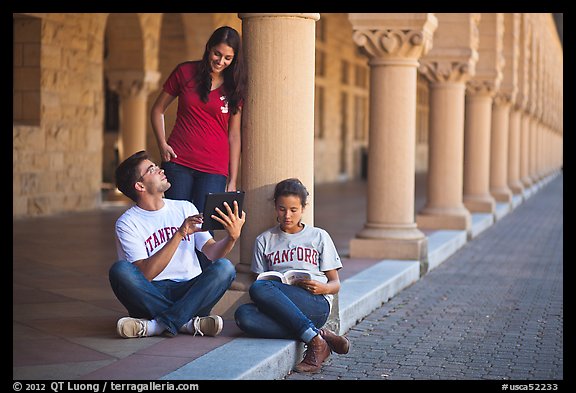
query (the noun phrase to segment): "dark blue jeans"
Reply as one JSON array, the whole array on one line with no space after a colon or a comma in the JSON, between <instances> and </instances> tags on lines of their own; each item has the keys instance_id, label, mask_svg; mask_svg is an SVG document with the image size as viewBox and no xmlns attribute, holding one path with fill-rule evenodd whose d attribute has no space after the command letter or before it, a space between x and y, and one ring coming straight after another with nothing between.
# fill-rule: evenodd
<instances>
[{"instance_id":1,"label":"dark blue jeans","mask_svg":"<svg viewBox=\"0 0 576 393\"><path fill-rule=\"evenodd\" d=\"M155 319L167 328L168 332L173 335L177 334L180 327L196 316L207 316L213 307L221 298L230 286L236 275L235 267L229 260L222 258L213 262L198 276L188 281L178 282L170 280L148 281L137 266L125 260L115 262L110 269L109 278L111 286L117 298L126 308L131 317L151 320Z\"/></svg>"},{"instance_id":2,"label":"dark blue jeans","mask_svg":"<svg viewBox=\"0 0 576 393\"><path fill-rule=\"evenodd\" d=\"M165 198L180 200L187 200L193 203L201 214L203 212L205 201L205 195L211 192L224 192L226 188L226 176L217 174L213 174L202 172L171 162L162 162L161 166L164 171L171 186L165 193Z\"/></svg>"},{"instance_id":3,"label":"dark blue jeans","mask_svg":"<svg viewBox=\"0 0 576 393\"><path fill-rule=\"evenodd\" d=\"M302 288L271 280L256 280L249 289L250 296L254 303L241 304L235 312L235 320L240 329L249 335L254 337L288 339L298 339L307 343L318 334L319 329L326 323L330 313L330 305L323 295L314 295Z\"/></svg>"}]
</instances>

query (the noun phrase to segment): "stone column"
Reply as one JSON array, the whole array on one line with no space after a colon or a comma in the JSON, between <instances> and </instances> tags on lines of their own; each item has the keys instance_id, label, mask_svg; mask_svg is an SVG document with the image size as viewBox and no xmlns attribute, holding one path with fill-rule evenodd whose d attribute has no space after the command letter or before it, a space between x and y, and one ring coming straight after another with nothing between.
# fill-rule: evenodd
<instances>
[{"instance_id":1,"label":"stone column","mask_svg":"<svg viewBox=\"0 0 576 393\"><path fill-rule=\"evenodd\" d=\"M537 162L538 140L538 120L532 112L529 118L529 140L528 163L528 176L530 177L532 184L536 184L539 180Z\"/></svg>"},{"instance_id":2,"label":"stone column","mask_svg":"<svg viewBox=\"0 0 576 393\"><path fill-rule=\"evenodd\" d=\"M545 163L546 133L546 127L542 119L540 119L538 130L538 148L537 157L538 155L537 163L537 167L539 179L541 180L545 178L547 174L546 161Z\"/></svg>"},{"instance_id":3,"label":"stone column","mask_svg":"<svg viewBox=\"0 0 576 393\"><path fill-rule=\"evenodd\" d=\"M512 192L508 186L509 137L510 109L513 104L517 90L516 82L517 64L517 48L518 14L497 14L502 16L502 54L501 58L502 64L502 79L499 89L494 98L492 112L490 170L490 192L496 201L508 203L512 202Z\"/></svg>"},{"instance_id":4,"label":"stone column","mask_svg":"<svg viewBox=\"0 0 576 393\"><path fill-rule=\"evenodd\" d=\"M546 176L546 172L544 162L545 131L544 112L544 105L545 93L543 88L544 86L544 65L545 45L544 41L546 37L545 31L542 25L545 25L544 14L539 14L538 24L540 27L540 32L537 46L538 46L536 62L536 86L535 90L536 102L535 114L536 124L535 168L535 176L540 181Z\"/></svg>"},{"instance_id":5,"label":"stone column","mask_svg":"<svg viewBox=\"0 0 576 393\"><path fill-rule=\"evenodd\" d=\"M496 201L508 203L512 202L512 193L507 184L507 174L508 156L510 108L511 106L510 99L504 94L499 94L495 97L493 106L492 117L491 152L490 161L490 192Z\"/></svg>"},{"instance_id":6,"label":"stone column","mask_svg":"<svg viewBox=\"0 0 576 393\"><path fill-rule=\"evenodd\" d=\"M541 157L542 155L541 164L541 173L543 177L548 176L551 170L549 163L549 157L548 153L549 145L549 131L548 126L543 119L542 128L542 136Z\"/></svg>"},{"instance_id":7,"label":"stone column","mask_svg":"<svg viewBox=\"0 0 576 393\"><path fill-rule=\"evenodd\" d=\"M508 173L507 182L508 186L514 195L518 194L522 194L524 187L520 179L520 145L521 139L520 140L521 123L521 110L514 106L510 112L509 127L508 161Z\"/></svg>"},{"instance_id":8,"label":"stone column","mask_svg":"<svg viewBox=\"0 0 576 393\"><path fill-rule=\"evenodd\" d=\"M531 47L530 43L532 31L529 21L529 14L521 14L520 21L519 47L520 47L518 70L518 86L517 105L519 113L519 147L519 177L524 189L530 187L532 182L528 174L528 164L529 128L528 110L530 91L530 69Z\"/></svg>"},{"instance_id":9,"label":"stone column","mask_svg":"<svg viewBox=\"0 0 576 393\"><path fill-rule=\"evenodd\" d=\"M464 193L463 198L464 204L469 211L491 213L495 212L495 202L489 191L491 148L492 107L494 94L499 90L502 78L503 59L502 54L503 27L503 16L500 12L491 14L482 14L479 31L480 39L478 53L479 57L476 66L476 73L467 83L464 146Z\"/></svg>"},{"instance_id":10,"label":"stone column","mask_svg":"<svg viewBox=\"0 0 576 393\"><path fill-rule=\"evenodd\" d=\"M416 91L418 58L427 51L432 43L432 35L438 22L432 14L348 14L354 31L353 39L369 58L370 72L370 116L368 170L367 221L364 227L350 243L350 256L354 258L376 258L422 260L427 256L426 237L416 226L414 218L415 178L415 148Z\"/></svg>"},{"instance_id":11,"label":"stone column","mask_svg":"<svg viewBox=\"0 0 576 393\"><path fill-rule=\"evenodd\" d=\"M120 125L119 158L120 162L134 153L138 151L146 149L146 127L149 117L147 111L147 101L149 93L157 89L160 74L156 71L118 70L109 70L107 74L109 86L112 90L119 94L120 100Z\"/></svg>"},{"instance_id":12,"label":"stone column","mask_svg":"<svg viewBox=\"0 0 576 393\"><path fill-rule=\"evenodd\" d=\"M531 184L536 184L538 181L536 161L537 141L537 102L538 98L537 93L537 82L538 74L537 72L538 46L537 42L539 37L537 14L530 14L530 22L532 30L531 40L529 41L530 49L529 73L530 77L529 81L528 110L528 166L528 174Z\"/></svg>"},{"instance_id":13,"label":"stone column","mask_svg":"<svg viewBox=\"0 0 576 393\"><path fill-rule=\"evenodd\" d=\"M469 230L471 222L470 212L463 205L463 156L465 85L467 80L475 74L475 67L478 57L478 30L479 14L450 13L446 14L437 14L438 26L434 36L434 45L431 51L421 59L420 70L430 82L430 120L428 185L426 205L417 216L417 223L420 228L433 229L450 229Z\"/></svg>"},{"instance_id":14,"label":"stone column","mask_svg":"<svg viewBox=\"0 0 576 393\"><path fill-rule=\"evenodd\" d=\"M245 207L247 218L240 241L240 262L236 265L237 277L231 289L245 293L253 281L250 269L255 236L276 224L272 199L274 187L281 180L292 177L298 177L308 189L310 193L303 221L314 226L314 101L315 55L315 23L321 16L317 13L241 13L242 25L242 36L248 73L247 97L243 112L241 181L246 194Z\"/></svg>"},{"instance_id":15,"label":"stone column","mask_svg":"<svg viewBox=\"0 0 576 393\"><path fill-rule=\"evenodd\" d=\"M493 213L495 209L495 200L489 193L490 157L490 145L493 87L480 84L476 85L476 79L468 82L468 86L465 101L464 157L463 203L470 212L480 212ZM472 81L474 88L470 85Z\"/></svg>"},{"instance_id":16,"label":"stone column","mask_svg":"<svg viewBox=\"0 0 576 393\"><path fill-rule=\"evenodd\" d=\"M521 51L520 41L521 27L521 14L517 13L506 13L504 16L504 45L503 50L505 58L505 64L503 74L503 80L501 86L501 91L505 92L510 102L508 125L508 145L506 171L506 185L512 194L521 194L523 190L523 186L519 179L520 151L520 144L521 98L519 93L520 89Z\"/></svg>"},{"instance_id":17,"label":"stone column","mask_svg":"<svg viewBox=\"0 0 576 393\"><path fill-rule=\"evenodd\" d=\"M520 136L521 140L520 147L520 178L525 188L529 188L533 183L529 175L529 156L530 134L530 118L529 114L525 110L521 114L521 122Z\"/></svg>"}]
</instances>

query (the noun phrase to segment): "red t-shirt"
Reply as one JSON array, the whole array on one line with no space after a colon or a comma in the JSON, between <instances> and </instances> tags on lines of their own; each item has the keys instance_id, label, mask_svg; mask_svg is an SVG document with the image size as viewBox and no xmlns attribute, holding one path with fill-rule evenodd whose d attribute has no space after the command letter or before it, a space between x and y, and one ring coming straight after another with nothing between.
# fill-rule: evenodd
<instances>
[{"instance_id":1,"label":"red t-shirt","mask_svg":"<svg viewBox=\"0 0 576 393\"><path fill-rule=\"evenodd\" d=\"M170 160L176 163L203 172L228 176L229 164L229 151L228 128L230 116L226 94L223 85L209 93L209 99L207 103L203 102L196 90L195 74L199 61L181 63L176 67L163 85L163 90L167 93L178 98L177 118L171 134L167 142L173 149L178 157Z\"/></svg>"}]
</instances>

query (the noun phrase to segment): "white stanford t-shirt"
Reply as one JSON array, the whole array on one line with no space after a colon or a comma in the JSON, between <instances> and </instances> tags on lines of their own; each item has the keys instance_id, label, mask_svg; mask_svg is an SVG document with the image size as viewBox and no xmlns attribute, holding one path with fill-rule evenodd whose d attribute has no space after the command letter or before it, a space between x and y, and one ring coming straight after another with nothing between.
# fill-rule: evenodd
<instances>
[{"instance_id":1,"label":"white stanford t-shirt","mask_svg":"<svg viewBox=\"0 0 576 393\"><path fill-rule=\"evenodd\" d=\"M162 248L182 224L185 218L199 213L197 209L190 201L164 199L165 206L156 211L147 211L135 205L122 214L116 222L115 227L118 259L133 262L148 258ZM183 239L172 259L163 271L152 280L162 280L169 279L175 281L184 281L192 279L201 273L200 263L195 252L196 247L199 251L212 236L207 232L198 232Z\"/></svg>"}]
</instances>

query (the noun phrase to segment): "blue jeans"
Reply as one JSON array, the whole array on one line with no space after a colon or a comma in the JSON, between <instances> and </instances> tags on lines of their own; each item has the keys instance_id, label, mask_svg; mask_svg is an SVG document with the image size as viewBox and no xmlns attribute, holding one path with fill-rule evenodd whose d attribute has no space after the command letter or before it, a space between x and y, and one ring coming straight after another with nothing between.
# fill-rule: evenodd
<instances>
[{"instance_id":1,"label":"blue jeans","mask_svg":"<svg viewBox=\"0 0 576 393\"><path fill-rule=\"evenodd\" d=\"M226 188L227 177L223 175L206 173L196 170L171 162L162 162L161 166L164 171L171 186L165 193L165 198L180 200L187 200L193 203L201 214L203 212L205 201L205 195L211 192L224 192Z\"/></svg>"},{"instance_id":2,"label":"blue jeans","mask_svg":"<svg viewBox=\"0 0 576 393\"><path fill-rule=\"evenodd\" d=\"M236 275L235 266L228 260L223 258L215 261L211 264L198 276L188 281L178 282L170 280L148 281L137 266L125 260L115 262L109 270L109 278L111 286L117 298L126 308L130 316L136 318L155 319L165 327L171 335L176 335L180 327L196 316L207 316L213 307L221 298L230 286Z\"/></svg>"},{"instance_id":3,"label":"blue jeans","mask_svg":"<svg viewBox=\"0 0 576 393\"><path fill-rule=\"evenodd\" d=\"M249 289L250 296L254 303L241 304L235 312L235 320L239 328L249 335L264 338L299 339L306 343L313 339L318 333L320 328L326 323L330 313L330 305L323 295L314 295L302 288L271 280L256 280Z\"/></svg>"}]
</instances>

